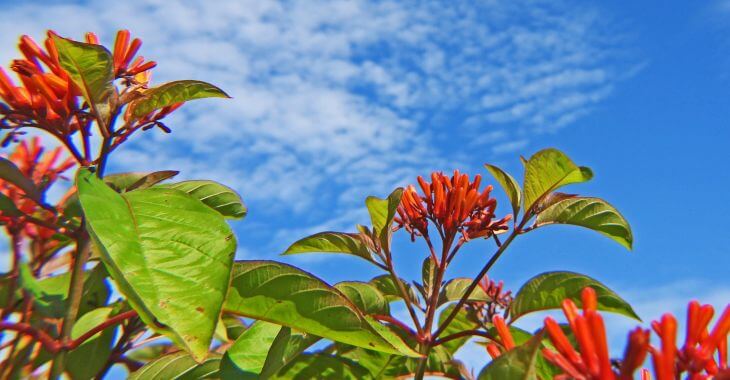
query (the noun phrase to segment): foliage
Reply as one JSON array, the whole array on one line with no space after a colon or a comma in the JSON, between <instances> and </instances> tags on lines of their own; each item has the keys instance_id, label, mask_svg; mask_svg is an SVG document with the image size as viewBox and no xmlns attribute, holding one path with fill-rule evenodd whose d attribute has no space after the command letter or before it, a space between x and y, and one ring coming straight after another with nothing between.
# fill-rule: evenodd
<instances>
[{"instance_id":1,"label":"foliage","mask_svg":"<svg viewBox=\"0 0 730 380\"><path fill-rule=\"evenodd\" d=\"M284 255L323 253L356 256L383 272L372 279L357 279L331 284L294 266L273 261L251 260L235 261L236 239L229 223L240 221L249 211L235 190L209 179L175 182L176 170L107 174L105 169L112 154L133 136L155 128L170 133L164 118L192 99L228 97L219 87L200 81L182 80L151 86L150 73L157 63L136 56L142 42L121 30L110 52L90 33L80 42L50 32L42 47L25 35L20 40L22 57L10 65L20 80L19 86L0 67L0 128L6 131L3 144L16 144L12 153L0 159L0 220L11 242L10 272L0 274L0 378L50 377L103 378L113 366L124 366L135 379L265 378L286 379L373 379L435 376L459 379L476 378L454 355L470 338L485 346L485 366L476 375L481 379L630 379L637 370L649 377L644 362L651 353L656 379L673 379L683 374L695 379L727 376L727 338L730 327L730 307L726 307L711 329L712 306L689 303L686 342L676 346L677 322L670 314L651 324L659 343L650 344L651 330L640 328L631 331L623 358L611 359L601 312L611 312L639 320L631 306L608 286L584 274L562 271L538 273L513 294L486 275L516 239L552 224L576 225L600 233L630 250L634 241L630 225L614 206L599 198L561 193L558 189L592 179L592 169L577 165L558 149L545 149L524 160L523 181L492 164L485 166L506 194L513 214L499 214L492 186L482 186L481 175L433 173L428 180L418 176L416 186L395 189L386 198L367 197L364 203L372 222L345 232L328 231L293 240ZM406 233L413 242L424 243L421 277L416 282L403 279L394 266L393 234ZM496 250L473 277L447 278L447 271L466 244L491 244ZM550 309L564 311L567 325L548 317L539 331L524 331L515 323L524 315ZM58 200L49 195L73 167L75 181ZM58 146L46 152L39 138L23 136L30 129L55 139ZM395 302L409 313L405 321L393 314Z\"/></svg>"}]
</instances>

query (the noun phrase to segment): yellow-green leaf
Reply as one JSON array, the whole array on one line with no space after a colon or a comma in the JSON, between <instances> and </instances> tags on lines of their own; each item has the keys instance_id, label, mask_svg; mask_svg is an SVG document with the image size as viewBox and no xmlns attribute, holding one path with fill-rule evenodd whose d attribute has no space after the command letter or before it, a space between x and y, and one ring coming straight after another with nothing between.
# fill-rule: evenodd
<instances>
[{"instance_id":1,"label":"yellow-green leaf","mask_svg":"<svg viewBox=\"0 0 730 380\"><path fill-rule=\"evenodd\" d=\"M230 98L222 89L205 82L194 80L181 80L166 83L157 87L151 88L145 91L142 97L132 102L130 105L134 117L141 117L153 111L164 107L191 100L214 97L223 98Z\"/></svg>"},{"instance_id":2,"label":"yellow-green leaf","mask_svg":"<svg viewBox=\"0 0 730 380\"><path fill-rule=\"evenodd\" d=\"M568 184L584 182L590 180L593 176L592 171L586 167L580 167L574 164L572 160L563 153L557 149L549 148L540 151L536 153L527 161L525 169L524 188L524 193L525 197L524 204L527 213L542 197L559 188Z\"/></svg>"}]
</instances>

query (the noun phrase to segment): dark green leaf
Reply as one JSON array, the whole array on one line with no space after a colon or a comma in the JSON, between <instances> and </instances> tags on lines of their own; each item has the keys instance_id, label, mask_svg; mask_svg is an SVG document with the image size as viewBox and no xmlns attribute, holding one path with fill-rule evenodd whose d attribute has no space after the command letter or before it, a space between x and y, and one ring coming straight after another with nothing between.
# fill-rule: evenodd
<instances>
[{"instance_id":1,"label":"dark green leaf","mask_svg":"<svg viewBox=\"0 0 730 380\"><path fill-rule=\"evenodd\" d=\"M628 303L603 284L592 278L581 274L570 272L547 272L534 277L525 283L516 295L511 305L510 314L513 321L524 315L536 311L560 308L564 299L572 299L579 307L582 303L580 294L584 288L589 286L596 291L598 304L597 309L617 313L639 320L641 320Z\"/></svg>"},{"instance_id":2,"label":"dark green leaf","mask_svg":"<svg viewBox=\"0 0 730 380\"><path fill-rule=\"evenodd\" d=\"M185 193L174 189L151 188L119 194L107 186L89 170L80 170L77 179L77 186L89 233L106 266L119 289L147 325L170 338L178 345L187 349L198 360L202 360L207 353L229 283L230 270L236 245L232 232L221 215Z\"/></svg>"},{"instance_id":3,"label":"dark green leaf","mask_svg":"<svg viewBox=\"0 0 730 380\"><path fill-rule=\"evenodd\" d=\"M439 305L443 305L444 303L458 301L466 294L467 287L468 288L474 279L469 278L454 278L445 284L439 296ZM471 301L475 301L484 302L489 301L492 299L477 285L466 300Z\"/></svg>"},{"instance_id":4,"label":"dark green leaf","mask_svg":"<svg viewBox=\"0 0 730 380\"><path fill-rule=\"evenodd\" d=\"M214 97L223 98L230 98L227 94L219 88L211 84L205 82L193 80L180 80L166 83L157 87L151 88L145 91L143 97L133 101L130 106L134 117L141 117L153 111L164 107L191 100Z\"/></svg>"},{"instance_id":5,"label":"dark green leaf","mask_svg":"<svg viewBox=\"0 0 730 380\"><path fill-rule=\"evenodd\" d=\"M256 321L236 339L232 346L228 348L221 362L220 369L220 374L222 378L231 379L258 379L271 346L282 327L279 325L263 321Z\"/></svg>"},{"instance_id":6,"label":"dark green leaf","mask_svg":"<svg viewBox=\"0 0 730 380\"><path fill-rule=\"evenodd\" d=\"M176 352L162 357L147 364L130 375L129 380L193 380L214 378L217 377L221 359L219 354L212 353L201 363L197 363L191 356L184 352Z\"/></svg>"},{"instance_id":7,"label":"dark green leaf","mask_svg":"<svg viewBox=\"0 0 730 380\"><path fill-rule=\"evenodd\" d=\"M39 203L43 203L43 197L41 192L32 181L23 174L14 163L7 159L0 156L0 179L13 184L22 190L27 197Z\"/></svg>"},{"instance_id":8,"label":"dark green leaf","mask_svg":"<svg viewBox=\"0 0 730 380\"><path fill-rule=\"evenodd\" d=\"M373 285L369 283L353 281L347 281L336 284L335 288L341 292L356 306L365 314L373 314L390 315L389 303L380 291Z\"/></svg>"},{"instance_id":9,"label":"dark green leaf","mask_svg":"<svg viewBox=\"0 0 730 380\"><path fill-rule=\"evenodd\" d=\"M163 171L158 171L150 173L142 177L135 182L130 185L125 191L129 191L137 189L143 189L148 188L154 185L171 178L175 177L180 171L168 170Z\"/></svg>"},{"instance_id":10,"label":"dark green leaf","mask_svg":"<svg viewBox=\"0 0 730 380\"><path fill-rule=\"evenodd\" d=\"M61 67L67 72L74 83L81 91L86 100L93 105L97 105L105 101L114 91L112 82L114 78L112 57L109 51L101 45L91 44L74 41L53 35L52 39L58 52L58 57Z\"/></svg>"},{"instance_id":11,"label":"dark green leaf","mask_svg":"<svg viewBox=\"0 0 730 380\"><path fill-rule=\"evenodd\" d=\"M490 164L485 164L486 169L492 174L499 183L509 198L513 211L513 217L516 219L521 208L522 198L522 191L519 184L517 182L512 176L498 167Z\"/></svg>"},{"instance_id":12,"label":"dark green leaf","mask_svg":"<svg viewBox=\"0 0 730 380\"><path fill-rule=\"evenodd\" d=\"M0 212L4 216L20 216L24 214L19 210L11 199L4 194L0 192Z\"/></svg>"},{"instance_id":13,"label":"dark green leaf","mask_svg":"<svg viewBox=\"0 0 730 380\"><path fill-rule=\"evenodd\" d=\"M537 215L536 226L555 224L567 224L581 226L598 232L614 240L629 250L632 246L633 238L631 229L625 218L611 205L599 198L579 197L571 197L558 200Z\"/></svg>"},{"instance_id":14,"label":"dark green leaf","mask_svg":"<svg viewBox=\"0 0 730 380\"><path fill-rule=\"evenodd\" d=\"M317 379L324 380L328 379L335 380L345 380L350 379L354 380L369 379L369 374L367 370L355 362L344 358L322 354L302 354L280 371L280 373L274 379L301 380Z\"/></svg>"},{"instance_id":15,"label":"dark green leaf","mask_svg":"<svg viewBox=\"0 0 730 380\"><path fill-rule=\"evenodd\" d=\"M390 302L397 301L403 299L400 292L390 276L388 275L380 275L370 280L370 283L376 287L386 298ZM411 301L417 302L418 300L417 296L413 288L403 279L399 279L403 287L407 291Z\"/></svg>"},{"instance_id":16,"label":"dark green leaf","mask_svg":"<svg viewBox=\"0 0 730 380\"><path fill-rule=\"evenodd\" d=\"M171 345L164 343L162 344L153 344L145 345L141 347L125 353L126 357L132 360L144 363L154 360L170 350Z\"/></svg>"},{"instance_id":17,"label":"dark green leaf","mask_svg":"<svg viewBox=\"0 0 730 380\"><path fill-rule=\"evenodd\" d=\"M479 324L474 317L469 315L467 311L462 308L456 315L454 319L450 323L443 331L440 337L444 338L450 335L464 331L473 330L479 328ZM445 348L445 349L453 354L469 340L469 337L463 337L447 341L441 345ZM441 313L439 317L439 326L443 323L447 316L450 315L454 308L454 305L448 305Z\"/></svg>"},{"instance_id":18,"label":"dark green leaf","mask_svg":"<svg viewBox=\"0 0 730 380\"><path fill-rule=\"evenodd\" d=\"M542 334L538 334L522 345L516 347L500 356L487 365L480 373L478 379L483 380L537 380L537 372L536 365L541 354L540 353Z\"/></svg>"},{"instance_id":19,"label":"dark green leaf","mask_svg":"<svg viewBox=\"0 0 730 380\"><path fill-rule=\"evenodd\" d=\"M246 216L247 212L247 208L239 195L232 189L226 186L216 182L207 180L191 180L170 184L165 186L182 191L201 201L227 218L240 219Z\"/></svg>"},{"instance_id":20,"label":"dark green leaf","mask_svg":"<svg viewBox=\"0 0 730 380\"><path fill-rule=\"evenodd\" d=\"M239 261L234 264L232 281L225 308L229 312L286 326L308 333L337 341L392 353L401 353L418 356L402 342L395 342L376 329L342 293L311 274L289 265L270 261Z\"/></svg>"},{"instance_id":21,"label":"dark green leaf","mask_svg":"<svg viewBox=\"0 0 730 380\"><path fill-rule=\"evenodd\" d=\"M260 378L267 379L275 375L278 371L289 363L308 348L321 339L320 337L296 331L288 327L282 327L271 345L263 367L260 373Z\"/></svg>"},{"instance_id":22,"label":"dark green leaf","mask_svg":"<svg viewBox=\"0 0 730 380\"><path fill-rule=\"evenodd\" d=\"M73 379L89 379L94 377L105 365L112 352L112 348L115 337L116 326L112 326L95 335L73 350L69 352L67 360L66 369ZM105 307L90 311L79 318L74 325L72 331L72 339L76 339L90 330L107 320L112 314L113 308L109 307Z\"/></svg>"},{"instance_id":23,"label":"dark green leaf","mask_svg":"<svg viewBox=\"0 0 730 380\"><path fill-rule=\"evenodd\" d=\"M350 254L364 259L371 262L373 261L371 254L367 248L362 242L359 235L336 232L321 232L301 239L291 245L282 255L286 255L317 252L320 253L341 253Z\"/></svg>"},{"instance_id":24,"label":"dark green leaf","mask_svg":"<svg viewBox=\"0 0 730 380\"><path fill-rule=\"evenodd\" d=\"M586 167L579 167L572 162L565 154L556 149L549 148L538 152L531 157L526 165L525 172L524 186L525 202L524 200L525 210L531 210L534 205L544 196L560 187L570 184L584 182L590 180L593 176L592 171Z\"/></svg>"}]
</instances>

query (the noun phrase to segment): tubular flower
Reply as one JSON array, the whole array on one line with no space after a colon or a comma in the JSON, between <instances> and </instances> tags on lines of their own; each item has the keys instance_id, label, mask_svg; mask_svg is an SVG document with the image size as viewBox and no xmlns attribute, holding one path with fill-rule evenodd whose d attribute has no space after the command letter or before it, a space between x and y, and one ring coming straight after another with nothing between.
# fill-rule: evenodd
<instances>
[{"instance_id":1,"label":"tubular flower","mask_svg":"<svg viewBox=\"0 0 730 380\"><path fill-rule=\"evenodd\" d=\"M676 319L670 314L663 315L661 319L652 323L652 327L660 338L661 344L660 348L651 347L651 351L655 372L658 380L673 379L679 374L687 371L689 379L708 379L728 372L727 359L727 341L730 330L730 305L727 306L711 331L707 330L714 313L714 308L710 305L701 305L696 301L691 301L688 306L686 335L684 345L678 349L675 344L677 329Z\"/></svg>"},{"instance_id":2,"label":"tubular flower","mask_svg":"<svg viewBox=\"0 0 730 380\"><path fill-rule=\"evenodd\" d=\"M37 136L29 142L23 140L16 148L14 152L9 155L8 159L14 163L25 177L29 179L42 191L46 190L60 177L62 173L74 166L75 162L71 159L60 160L61 147L58 147L45 154ZM55 231L28 222L26 215L32 216L37 219L47 221L54 222L56 218L54 214L27 197L23 191L11 183L0 180L0 192L11 200L23 215L8 213L0 211L0 221L10 230L21 231L29 238L49 238Z\"/></svg>"},{"instance_id":3,"label":"tubular flower","mask_svg":"<svg viewBox=\"0 0 730 380\"><path fill-rule=\"evenodd\" d=\"M499 337L500 342L505 352L510 350L515 347L515 342L513 337L507 325L504 320L504 318L498 315L495 315L492 320L493 323ZM502 354L498 344L491 343L486 346L488 354L494 359L498 357Z\"/></svg>"},{"instance_id":4,"label":"tubular flower","mask_svg":"<svg viewBox=\"0 0 730 380\"><path fill-rule=\"evenodd\" d=\"M404 191L401 203L398 208L398 217L396 223L411 233L412 239L420 235L426 236L428 232L428 221L432 221L447 240L452 240L460 231L465 240L482 237L488 238L494 234L508 229L507 222L513 217L509 215L497 221L493 220L495 216L496 200L489 197L493 186L488 186L480 193L479 188L482 176L476 175L473 181L469 181L469 176L455 171L453 176L449 177L441 173L432 173L430 184L421 177L417 178L423 195L418 194L414 186L408 186Z\"/></svg>"},{"instance_id":5,"label":"tubular flower","mask_svg":"<svg viewBox=\"0 0 730 380\"><path fill-rule=\"evenodd\" d=\"M617 373L613 370L609 355L606 334L603 319L597 312L597 300L595 291L588 287L582 291L583 311L582 315L573 301L567 298L563 303L562 308L578 344L579 352L574 348L561 328L555 320L549 317L545 319L545 329L557 352L547 348L543 349L543 354L546 359L564 371L562 378L581 379L611 380L616 379L627 380L633 378L633 374L643 362L647 354L649 345L649 331L638 328L630 333L627 348Z\"/></svg>"},{"instance_id":6,"label":"tubular flower","mask_svg":"<svg viewBox=\"0 0 730 380\"><path fill-rule=\"evenodd\" d=\"M77 86L70 80L69 76L60 65L56 48L52 38L56 34L50 30L44 44L45 50L35 43L33 39L28 36L22 36L18 45L24 59L15 59L11 65L11 69L15 72L20 80L21 85L17 86L4 70L0 67L0 97L7 106L2 108L3 119L2 127L13 128L28 126L34 126L59 134L69 134L75 132L83 122L84 117L78 98L81 94Z\"/></svg>"}]
</instances>

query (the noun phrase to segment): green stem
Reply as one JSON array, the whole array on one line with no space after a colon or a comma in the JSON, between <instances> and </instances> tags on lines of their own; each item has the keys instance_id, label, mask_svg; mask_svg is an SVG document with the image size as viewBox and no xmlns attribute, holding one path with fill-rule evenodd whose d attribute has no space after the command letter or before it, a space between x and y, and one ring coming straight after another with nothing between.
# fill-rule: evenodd
<instances>
[{"instance_id":1,"label":"green stem","mask_svg":"<svg viewBox=\"0 0 730 380\"><path fill-rule=\"evenodd\" d=\"M77 318L83 292L84 278L84 269L90 254L90 250L88 237L80 237L77 242L77 250L71 277L69 289L69 303L63 321L60 339L62 344L66 344L70 341L72 329ZM67 349L63 348L55 355L51 369L49 379L54 380L58 378L64 371Z\"/></svg>"}]
</instances>

